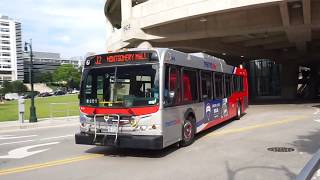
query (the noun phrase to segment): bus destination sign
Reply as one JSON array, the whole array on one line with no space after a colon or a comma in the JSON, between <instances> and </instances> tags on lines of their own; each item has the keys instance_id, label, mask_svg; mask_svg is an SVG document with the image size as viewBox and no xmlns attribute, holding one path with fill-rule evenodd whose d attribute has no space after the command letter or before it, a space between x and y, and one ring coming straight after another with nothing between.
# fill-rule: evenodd
<instances>
[{"instance_id":1,"label":"bus destination sign","mask_svg":"<svg viewBox=\"0 0 320 180\"><path fill-rule=\"evenodd\" d=\"M147 53L129 53L127 54L119 55L115 55L107 56L106 59L108 63L125 62L136 61L147 60L148 58Z\"/></svg>"},{"instance_id":2,"label":"bus destination sign","mask_svg":"<svg viewBox=\"0 0 320 180\"><path fill-rule=\"evenodd\" d=\"M117 53L98 55L94 56L89 59L86 60L86 66L98 66L112 64L132 63L135 63L145 61L157 61L154 56L155 52L126 52L124 53Z\"/></svg>"}]
</instances>

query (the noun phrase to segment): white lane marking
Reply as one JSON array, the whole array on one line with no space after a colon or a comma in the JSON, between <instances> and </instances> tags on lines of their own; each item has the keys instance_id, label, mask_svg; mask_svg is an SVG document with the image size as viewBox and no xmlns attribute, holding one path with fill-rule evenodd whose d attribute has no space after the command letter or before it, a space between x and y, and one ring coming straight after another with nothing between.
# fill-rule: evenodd
<instances>
[{"instance_id":1,"label":"white lane marking","mask_svg":"<svg viewBox=\"0 0 320 180\"><path fill-rule=\"evenodd\" d=\"M30 152L27 150L38 147L52 145L61 143L59 142L52 142L50 143L40 144L28 146L23 147L12 150L8 152L8 155L2 156L0 156L0 159L19 159L23 158L39 153L49 150L51 148L41 149L42 150L32 151Z\"/></svg>"},{"instance_id":2,"label":"white lane marking","mask_svg":"<svg viewBox=\"0 0 320 180\"><path fill-rule=\"evenodd\" d=\"M315 119L317 120L313 120L320 123L320 119Z\"/></svg>"},{"instance_id":3,"label":"white lane marking","mask_svg":"<svg viewBox=\"0 0 320 180\"><path fill-rule=\"evenodd\" d=\"M315 115L320 114L320 109L318 108L316 108L316 112L312 113Z\"/></svg>"},{"instance_id":4,"label":"white lane marking","mask_svg":"<svg viewBox=\"0 0 320 180\"><path fill-rule=\"evenodd\" d=\"M0 144L0 146L5 145L16 144L28 142L32 142L36 140L26 140L24 141L20 141L12 142L4 143Z\"/></svg>"},{"instance_id":5,"label":"white lane marking","mask_svg":"<svg viewBox=\"0 0 320 180\"><path fill-rule=\"evenodd\" d=\"M44 138L36 140L29 140L21 141L11 142L5 143L1 143L0 146L6 145L17 144L29 142L42 141L56 139L68 137L74 136L74 134L70 134L70 135L59 136L53 137Z\"/></svg>"},{"instance_id":6,"label":"white lane marking","mask_svg":"<svg viewBox=\"0 0 320 180\"><path fill-rule=\"evenodd\" d=\"M26 138L38 136L39 135L34 135L20 136L5 135L3 136L4 135L0 135L0 140L6 140L15 139Z\"/></svg>"},{"instance_id":7,"label":"white lane marking","mask_svg":"<svg viewBox=\"0 0 320 180\"><path fill-rule=\"evenodd\" d=\"M70 135L59 136L53 137L43 138L39 140L49 140L62 138L69 137L74 137L74 134L70 134Z\"/></svg>"}]
</instances>

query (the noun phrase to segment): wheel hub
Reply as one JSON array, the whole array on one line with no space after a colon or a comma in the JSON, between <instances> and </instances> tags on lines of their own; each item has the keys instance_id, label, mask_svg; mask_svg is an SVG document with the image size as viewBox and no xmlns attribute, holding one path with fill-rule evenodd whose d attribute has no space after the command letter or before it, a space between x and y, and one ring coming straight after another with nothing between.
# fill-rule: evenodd
<instances>
[{"instance_id":1,"label":"wheel hub","mask_svg":"<svg viewBox=\"0 0 320 180\"><path fill-rule=\"evenodd\" d=\"M193 128L191 123L189 122L187 122L184 126L184 138L187 140L191 139L192 135Z\"/></svg>"}]
</instances>

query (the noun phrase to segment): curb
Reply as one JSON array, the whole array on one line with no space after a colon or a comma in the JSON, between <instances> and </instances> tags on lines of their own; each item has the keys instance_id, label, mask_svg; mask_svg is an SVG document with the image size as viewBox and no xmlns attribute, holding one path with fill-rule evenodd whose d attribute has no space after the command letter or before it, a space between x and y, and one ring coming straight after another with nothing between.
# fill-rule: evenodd
<instances>
[{"instance_id":1,"label":"curb","mask_svg":"<svg viewBox=\"0 0 320 180\"><path fill-rule=\"evenodd\" d=\"M34 123L29 123L28 119L23 122L25 123L21 123L17 121L5 122L1 122L0 125L0 132L16 130L34 129L41 128L60 127L75 126L79 124L79 116L72 116L68 117L62 117L51 119L49 118L39 119L39 121Z\"/></svg>"}]
</instances>

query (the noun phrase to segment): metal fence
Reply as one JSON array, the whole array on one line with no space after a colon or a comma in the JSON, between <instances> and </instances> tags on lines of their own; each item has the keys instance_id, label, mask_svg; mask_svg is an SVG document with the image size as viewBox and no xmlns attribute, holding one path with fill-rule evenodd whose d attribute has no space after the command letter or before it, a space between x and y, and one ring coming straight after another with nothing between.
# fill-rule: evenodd
<instances>
[{"instance_id":1,"label":"metal fence","mask_svg":"<svg viewBox=\"0 0 320 180\"><path fill-rule=\"evenodd\" d=\"M78 115L79 111L78 104L80 103L76 102L71 102L67 103L50 103L49 107L50 109L50 119L52 120L53 118L62 117L66 117Z\"/></svg>"}]
</instances>

